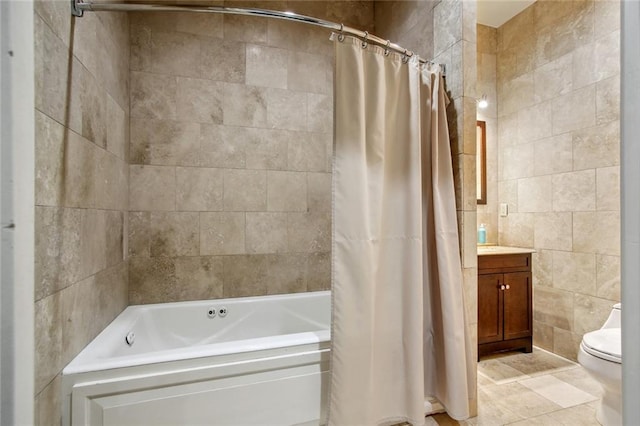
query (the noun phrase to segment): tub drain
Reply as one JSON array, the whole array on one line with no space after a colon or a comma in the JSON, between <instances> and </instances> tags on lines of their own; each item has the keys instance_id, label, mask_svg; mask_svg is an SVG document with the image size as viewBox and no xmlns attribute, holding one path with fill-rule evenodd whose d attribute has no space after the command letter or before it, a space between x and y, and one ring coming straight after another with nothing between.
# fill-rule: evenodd
<instances>
[{"instance_id":1,"label":"tub drain","mask_svg":"<svg viewBox=\"0 0 640 426\"><path fill-rule=\"evenodd\" d=\"M134 332L130 332L126 335L125 339L126 343L130 346L133 345L133 344L135 340L135 336Z\"/></svg>"}]
</instances>

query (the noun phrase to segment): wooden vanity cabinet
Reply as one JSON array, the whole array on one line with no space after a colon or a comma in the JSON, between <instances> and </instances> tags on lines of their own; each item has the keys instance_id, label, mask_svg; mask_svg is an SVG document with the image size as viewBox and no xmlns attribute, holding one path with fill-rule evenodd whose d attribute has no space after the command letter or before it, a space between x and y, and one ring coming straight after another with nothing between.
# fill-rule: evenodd
<instances>
[{"instance_id":1,"label":"wooden vanity cabinet","mask_svg":"<svg viewBox=\"0 0 640 426\"><path fill-rule=\"evenodd\" d=\"M495 352L511 350L522 350L528 353L532 351L532 286L531 257L530 253L490 255L478 256L478 357Z\"/></svg>"}]
</instances>

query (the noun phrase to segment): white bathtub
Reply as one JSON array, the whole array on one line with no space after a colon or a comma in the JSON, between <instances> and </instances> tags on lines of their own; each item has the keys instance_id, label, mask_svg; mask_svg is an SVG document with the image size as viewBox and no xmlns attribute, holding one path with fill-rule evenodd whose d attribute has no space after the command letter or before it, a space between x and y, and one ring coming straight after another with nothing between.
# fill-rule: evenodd
<instances>
[{"instance_id":1,"label":"white bathtub","mask_svg":"<svg viewBox=\"0 0 640 426\"><path fill-rule=\"evenodd\" d=\"M320 424L325 423L329 370L330 332L330 292L316 292L300 294L133 306L127 308L63 370L63 425L273 425ZM133 333L133 344L129 345L125 339Z\"/></svg>"}]
</instances>

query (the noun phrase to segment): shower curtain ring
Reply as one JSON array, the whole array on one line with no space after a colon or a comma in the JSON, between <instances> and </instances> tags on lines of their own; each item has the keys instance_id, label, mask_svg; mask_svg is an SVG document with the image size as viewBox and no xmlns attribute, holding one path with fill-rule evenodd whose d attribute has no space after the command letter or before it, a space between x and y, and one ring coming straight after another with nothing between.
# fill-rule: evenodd
<instances>
[{"instance_id":1,"label":"shower curtain ring","mask_svg":"<svg viewBox=\"0 0 640 426\"><path fill-rule=\"evenodd\" d=\"M384 52L385 56L389 56L390 52L390 44L392 43L388 39L385 47L385 51Z\"/></svg>"},{"instance_id":2,"label":"shower curtain ring","mask_svg":"<svg viewBox=\"0 0 640 426\"><path fill-rule=\"evenodd\" d=\"M402 62L406 64L408 61L410 56L407 54L409 53L407 49L404 49L402 60Z\"/></svg>"},{"instance_id":3,"label":"shower curtain ring","mask_svg":"<svg viewBox=\"0 0 640 426\"><path fill-rule=\"evenodd\" d=\"M367 41L368 35L368 31L365 31L364 34L364 39L362 43L362 49L367 48L368 44L368 39Z\"/></svg>"},{"instance_id":4,"label":"shower curtain ring","mask_svg":"<svg viewBox=\"0 0 640 426\"><path fill-rule=\"evenodd\" d=\"M343 32L344 28L344 24L342 22L340 25L340 34L338 36L338 40L341 42L343 42L345 38L345 36Z\"/></svg>"}]
</instances>

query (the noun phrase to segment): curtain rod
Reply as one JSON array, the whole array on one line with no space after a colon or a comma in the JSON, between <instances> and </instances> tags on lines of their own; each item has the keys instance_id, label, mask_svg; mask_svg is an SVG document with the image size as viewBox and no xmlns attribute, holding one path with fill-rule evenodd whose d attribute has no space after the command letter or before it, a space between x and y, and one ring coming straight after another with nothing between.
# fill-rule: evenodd
<instances>
[{"instance_id":1,"label":"curtain rod","mask_svg":"<svg viewBox=\"0 0 640 426\"><path fill-rule=\"evenodd\" d=\"M221 6L179 5L145 4L71 0L71 14L77 17L82 17L85 11L91 11L95 12L106 11L126 12L143 11L188 12L213 13L265 17L293 21L318 26L357 37L368 43L374 43L388 50L397 52L410 58L416 55L421 63L435 64L434 62L422 59L415 53L389 41L363 31L330 21L291 12L262 9L225 7ZM445 74L445 64L439 64L443 75Z\"/></svg>"}]
</instances>

